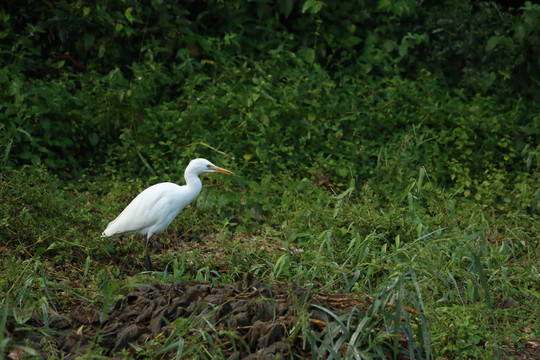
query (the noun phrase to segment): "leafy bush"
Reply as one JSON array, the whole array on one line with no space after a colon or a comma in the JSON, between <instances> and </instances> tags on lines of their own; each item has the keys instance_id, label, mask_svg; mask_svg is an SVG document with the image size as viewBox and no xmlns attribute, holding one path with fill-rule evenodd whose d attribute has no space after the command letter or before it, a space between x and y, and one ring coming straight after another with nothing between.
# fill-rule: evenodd
<instances>
[{"instance_id":1,"label":"leafy bush","mask_svg":"<svg viewBox=\"0 0 540 360\"><path fill-rule=\"evenodd\" d=\"M360 135L364 146L380 147L398 124L411 124L415 121L397 107L408 106L390 97L410 90L407 81L396 77L381 82L375 76L414 75L420 81L430 81L421 92L438 91L440 97L453 90L436 90L447 79L465 79L460 84L473 91L490 89L499 75L509 79L499 90L505 92L512 82L524 83L511 75L522 71L523 47L535 42L537 6L527 3L520 18L487 4L472 6L467 2L419 7L414 1L382 2L377 6L344 4L307 1L301 6L293 2L247 2L225 3L209 1L183 4L123 2L97 6L58 3L57 7L7 5L1 17L5 25L4 38L15 45L2 47L1 61L5 66L1 74L4 128L2 132L3 164L42 163L64 173L99 164L112 155L126 159L128 168L154 172L161 159L169 161L179 147L191 155L186 146L199 142L216 145L209 129L221 129L225 119L227 135L241 123L247 133L238 137L259 146L254 149L229 149L247 156L263 157L268 166L291 167L282 161L307 162L295 157L294 146L311 146L313 154L309 160L331 169L339 167L343 177L350 166L339 166L346 160L372 167L374 163L353 149ZM502 56L479 57L478 42L488 42L487 49ZM340 105L340 113L329 114L323 107L331 101ZM270 150L258 140L272 144L281 139L284 122L285 143ZM240 96L246 99L241 108L228 109L227 104ZM468 129L454 131L447 128L465 144ZM462 68L465 74L480 74L485 80L469 80L460 73ZM180 128L189 129L179 144L175 134ZM422 67L432 68L435 75L425 76ZM509 35L514 26L518 42L512 42ZM452 33L456 24L469 30ZM522 125L527 115L526 110L517 121ZM456 156L440 155L460 164ZM440 67L449 77L440 80ZM345 153L356 154L348 159L339 158ZM222 118L233 109L230 120ZM532 152L535 144L526 141ZM374 88L387 88L374 94ZM536 135L531 126L529 137ZM327 136L336 138L328 144Z\"/></svg>"}]
</instances>

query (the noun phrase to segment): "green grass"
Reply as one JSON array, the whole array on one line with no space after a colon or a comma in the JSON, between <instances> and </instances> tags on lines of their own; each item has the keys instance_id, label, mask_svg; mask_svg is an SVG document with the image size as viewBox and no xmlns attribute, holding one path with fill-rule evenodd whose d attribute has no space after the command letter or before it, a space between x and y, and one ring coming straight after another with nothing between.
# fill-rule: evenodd
<instances>
[{"instance_id":1,"label":"green grass","mask_svg":"<svg viewBox=\"0 0 540 360\"><path fill-rule=\"evenodd\" d=\"M318 336L305 328L298 333L302 340L324 357L337 358L341 344L348 344L347 354L381 354L396 330L390 325L395 317L401 325L399 329L417 343L417 356L451 358L491 358L511 353L529 339L539 337L533 314L539 312L538 221L535 215L519 208L503 213L430 183L414 179L406 192L389 201L369 185L352 182L337 192L316 185L313 179L283 179L282 183L262 183L250 193L251 189L231 186L204 189L199 199L181 214L161 239L166 249L164 254L154 253L156 268L166 270L151 277L141 276L143 241L139 236L116 240L99 238L100 231L143 185L139 180L124 188L120 179L63 184L42 169L25 168L21 170L4 172L2 178L2 198L7 205L2 212L4 242L0 286L4 299L0 325L4 326L7 314L22 326L34 309L46 321L48 314L68 309L72 302L92 303L105 310L134 286L156 280L170 282L188 279L220 283L236 283L248 272L265 281L291 282L310 289L335 293L367 293L379 300L365 313L358 310L340 315L321 309L332 322ZM175 333L161 343L162 349L186 355L194 351L209 334L182 336ZM411 307L420 313L419 323L408 317L405 306ZM511 297L515 304L505 309L500 304ZM375 312L386 314L373 324ZM386 303L393 304L398 312L381 305ZM10 340L4 337L4 351Z\"/></svg>"}]
</instances>

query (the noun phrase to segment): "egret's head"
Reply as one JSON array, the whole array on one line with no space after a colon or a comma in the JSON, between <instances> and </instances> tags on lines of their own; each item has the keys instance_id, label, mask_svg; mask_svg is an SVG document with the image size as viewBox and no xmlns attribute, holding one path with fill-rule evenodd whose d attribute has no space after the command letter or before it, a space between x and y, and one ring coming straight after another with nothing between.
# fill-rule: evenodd
<instances>
[{"instance_id":1,"label":"egret's head","mask_svg":"<svg viewBox=\"0 0 540 360\"><path fill-rule=\"evenodd\" d=\"M207 160L202 158L191 160L191 161L186 169L186 172L190 171L196 173L196 174L211 173L215 172L233 176L234 173L226 169L215 166L214 164Z\"/></svg>"}]
</instances>

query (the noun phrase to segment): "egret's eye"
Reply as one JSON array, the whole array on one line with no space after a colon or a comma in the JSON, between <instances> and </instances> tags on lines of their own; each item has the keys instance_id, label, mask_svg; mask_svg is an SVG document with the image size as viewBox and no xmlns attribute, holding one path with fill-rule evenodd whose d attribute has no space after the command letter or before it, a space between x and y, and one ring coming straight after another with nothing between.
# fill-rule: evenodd
<instances>
[{"instance_id":1,"label":"egret's eye","mask_svg":"<svg viewBox=\"0 0 540 360\"><path fill-rule=\"evenodd\" d=\"M213 165L207 164L206 167L209 168Z\"/></svg>"}]
</instances>

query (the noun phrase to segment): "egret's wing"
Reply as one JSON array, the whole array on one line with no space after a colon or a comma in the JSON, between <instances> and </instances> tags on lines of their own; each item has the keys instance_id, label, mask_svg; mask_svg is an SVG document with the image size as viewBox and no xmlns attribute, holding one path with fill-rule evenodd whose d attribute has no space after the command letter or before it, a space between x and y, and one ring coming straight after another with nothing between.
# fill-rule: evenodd
<instances>
[{"instance_id":1,"label":"egret's wing","mask_svg":"<svg viewBox=\"0 0 540 360\"><path fill-rule=\"evenodd\" d=\"M122 212L116 219L109 223L103 234L105 236L128 234L138 232L144 235L148 234L148 229L157 224L163 223L171 214L171 212L175 212L173 218L179 213L174 203L174 193L178 190L167 183L161 183L148 188L139 194ZM174 184L169 184L172 185L179 187Z\"/></svg>"}]
</instances>

